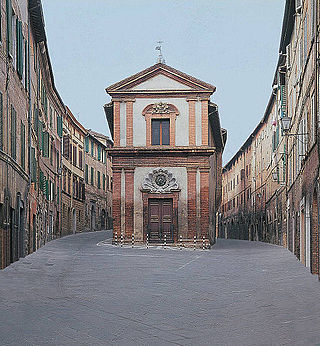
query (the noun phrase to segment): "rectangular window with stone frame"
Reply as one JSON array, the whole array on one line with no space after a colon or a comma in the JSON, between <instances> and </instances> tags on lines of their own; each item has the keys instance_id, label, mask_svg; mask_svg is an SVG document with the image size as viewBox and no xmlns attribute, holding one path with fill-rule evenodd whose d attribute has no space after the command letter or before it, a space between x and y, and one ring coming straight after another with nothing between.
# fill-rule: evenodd
<instances>
[{"instance_id":1,"label":"rectangular window with stone frame","mask_svg":"<svg viewBox=\"0 0 320 346\"><path fill-rule=\"evenodd\" d=\"M170 120L168 119L153 119L151 122L151 134L152 142L151 140L152 145L170 145Z\"/></svg>"}]
</instances>

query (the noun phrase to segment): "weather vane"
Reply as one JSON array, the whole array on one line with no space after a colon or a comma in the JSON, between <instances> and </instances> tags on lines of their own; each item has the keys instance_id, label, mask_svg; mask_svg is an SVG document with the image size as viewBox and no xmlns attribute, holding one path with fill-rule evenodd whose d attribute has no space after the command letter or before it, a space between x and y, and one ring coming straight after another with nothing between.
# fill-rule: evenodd
<instances>
[{"instance_id":1,"label":"weather vane","mask_svg":"<svg viewBox=\"0 0 320 346\"><path fill-rule=\"evenodd\" d=\"M161 63L165 64L165 59L163 58L162 51L162 45L163 41L159 41L157 42L158 44L155 49L156 50L160 51L159 52L159 55L157 61L157 63Z\"/></svg>"}]
</instances>

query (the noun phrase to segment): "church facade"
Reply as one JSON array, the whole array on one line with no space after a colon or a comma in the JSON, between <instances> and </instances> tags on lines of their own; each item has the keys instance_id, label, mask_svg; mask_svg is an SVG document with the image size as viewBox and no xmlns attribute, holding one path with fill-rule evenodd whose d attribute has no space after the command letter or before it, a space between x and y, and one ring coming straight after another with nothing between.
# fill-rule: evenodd
<instances>
[{"instance_id":1,"label":"church facade","mask_svg":"<svg viewBox=\"0 0 320 346\"><path fill-rule=\"evenodd\" d=\"M114 238L123 235L125 241L131 241L133 234L136 242L161 242L165 241L176 243L182 239L184 244L193 243L195 236L199 243L205 240L207 247L214 243L216 231L216 215L221 199L221 176L222 154L226 137L225 131L221 129L217 105L210 101L210 96L215 92L215 87L179 71L163 63L158 63L105 89L112 99L110 103L103 106L114 142L114 147L108 151L113 163L113 220Z\"/></svg>"}]
</instances>

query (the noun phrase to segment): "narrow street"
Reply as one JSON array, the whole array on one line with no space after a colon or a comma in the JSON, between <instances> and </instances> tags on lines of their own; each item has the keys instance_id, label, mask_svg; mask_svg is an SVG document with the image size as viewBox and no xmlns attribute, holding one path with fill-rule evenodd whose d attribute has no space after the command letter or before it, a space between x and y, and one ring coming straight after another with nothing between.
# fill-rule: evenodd
<instances>
[{"instance_id":1,"label":"narrow street","mask_svg":"<svg viewBox=\"0 0 320 346\"><path fill-rule=\"evenodd\" d=\"M232 240L221 240L210 250L150 249L112 246L106 239L111 236L107 231L70 236L53 241L37 251L0 272L0 305L1 345L212 345L320 345L320 283L290 252L280 247L261 243Z\"/></svg>"}]
</instances>

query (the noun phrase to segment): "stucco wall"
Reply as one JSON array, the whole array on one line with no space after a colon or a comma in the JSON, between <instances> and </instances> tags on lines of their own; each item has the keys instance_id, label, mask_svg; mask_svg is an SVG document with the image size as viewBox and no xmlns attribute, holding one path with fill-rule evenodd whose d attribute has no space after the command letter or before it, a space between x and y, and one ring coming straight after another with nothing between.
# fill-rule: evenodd
<instances>
[{"instance_id":1,"label":"stucco wall","mask_svg":"<svg viewBox=\"0 0 320 346\"><path fill-rule=\"evenodd\" d=\"M174 80L163 75L158 75L132 88L132 90L184 90L190 90L191 88Z\"/></svg>"},{"instance_id":2,"label":"stucco wall","mask_svg":"<svg viewBox=\"0 0 320 346\"><path fill-rule=\"evenodd\" d=\"M155 99L137 99L133 104L133 146L146 146L146 122L144 117L142 114L144 108L150 104L162 102L167 103L173 104L179 110L179 114L176 119L175 135L176 141L176 146L189 146L189 111L188 104L185 98L159 98ZM123 127L122 122L120 127ZM122 137L122 130L121 135Z\"/></svg>"}]
</instances>

